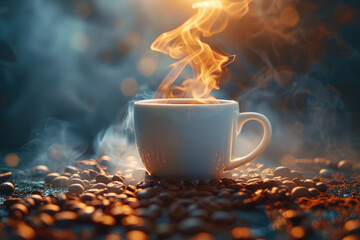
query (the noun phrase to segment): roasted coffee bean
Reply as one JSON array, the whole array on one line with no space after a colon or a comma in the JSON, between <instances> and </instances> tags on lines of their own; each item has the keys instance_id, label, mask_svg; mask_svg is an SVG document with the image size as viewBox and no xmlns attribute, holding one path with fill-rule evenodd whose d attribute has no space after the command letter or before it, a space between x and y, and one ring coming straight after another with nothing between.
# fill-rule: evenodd
<instances>
[{"instance_id":1,"label":"roasted coffee bean","mask_svg":"<svg viewBox=\"0 0 360 240\"><path fill-rule=\"evenodd\" d=\"M150 198L155 196L157 192L156 191L155 189L151 188L148 188L141 190L137 193L137 197L140 199L145 199Z\"/></svg>"},{"instance_id":2,"label":"roasted coffee bean","mask_svg":"<svg viewBox=\"0 0 360 240\"><path fill-rule=\"evenodd\" d=\"M84 181L78 178L70 178L68 182L68 186L72 185L73 184L79 184L83 186L84 188L85 184Z\"/></svg>"},{"instance_id":3,"label":"roasted coffee bean","mask_svg":"<svg viewBox=\"0 0 360 240\"><path fill-rule=\"evenodd\" d=\"M332 160L327 160L326 163L326 168L331 169L337 169L338 163L336 162L330 161Z\"/></svg>"},{"instance_id":4,"label":"roasted coffee bean","mask_svg":"<svg viewBox=\"0 0 360 240\"><path fill-rule=\"evenodd\" d=\"M4 205L8 208L13 204L21 202L19 203L23 203L24 202L22 198L14 197L7 197L5 200Z\"/></svg>"},{"instance_id":5,"label":"roasted coffee bean","mask_svg":"<svg viewBox=\"0 0 360 240\"><path fill-rule=\"evenodd\" d=\"M70 165L68 166L64 169L65 174L66 173L70 173L71 175L79 172L79 169L76 167Z\"/></svg>"},{"instance_id":6,"label":"roasted coffee bean","mask_svg":"<svg viewBox=\"0 0 360 240\"><path fill-rule=\"evenodd\" d=\"M213 180L212 178L209 182L212 186L219 187L220 187L221 183L221 181L219 179L215 178Z\"/></svg>"},{"instance_id":7,"label":"roasted coffee bean","mask_svg":"<svg viewBox=\"0 0 360 240\"><path fill-rule=\"evenodd\" d=\"M321 182L317 182L319 183L316 183L316 189L317 189L321 192L326 192L327 191L327 187L325 183Z\"/></svg>"},{"instance_id":8,"label":"roasted coffee bean","mask_svg":"<svg viewBox=\"0 0 360 240\"><path fill-rule=\"evenodd\" d=\"M148 235L148 234L145 233L145 232L137 230L133 230L126 233L126 239L129 240L148 240L150 239Z\"/></svg>"},{"instance_id":9,"label":"roasted coffee bean","mask_svg":"<svg viewBox=\"0 0 360 240\"><path fill-rule=\"evenodd\" d=\"M93 223L100 225L101 228L109 228L115 226L116 222L115 218L112 216L106 214L100 213L98 215L96 211L92 216L91 218Z\"/></svg>"},{"instance_id":10,"label":"roasted coffee bean","mask_svg":"<svg viewBox=\"0 0 360 240\"><path fill-rule=\"evenodd\" d=\"M85 170L78 173L79 174L81 179L84 180L90 180L91 179L90 176L89 171Z\"/></svg>"},{"instance_id":11,"label":"roasted coffee bean","mask_svg":"<svg viewBox=\"0 0 360 240\"><path fill-rule=\"evenodd\" d=\"M88 170L89 176L89 180L95 179L97 175L101 174L100 173L94 170L90 169Z\"/></svg>"},{"instance_id":12,"label":"roasted coffee bean","mask_svg":"<svg viewBox=\"0 0 360 240\"><path fill-rule=\"evenodd\" d=\"M291 190L297 186L294 182L289 180L285 180L284 182L283 180L283 184L288 187L289 190Z\"/></svg>"},{"instance_id":13,"label":"roasted coffee bean","mask_svg":"<svg viewBox=\"0 0 360 240\"><path fill-rule=\"evenodd\" d=\"M191 180L185 180L184 183L185 186L188 186L196 188L197 187L197 183L195 181Z\"/></svg>"},{"instance_id":14,"label":"roasted coffee bean","mask_svg":"<svg viewBox=\"0 0 360 240\"><path fill-rule=\"evenodd\" d=\"M39 212L43 212L48 214L53 215L58 212L60 211L60 207L58 205L52 204L46 204L44 205L39 207Z\"/></svg>"},{"instance_id":15,"label":"roasted coffee bean","mask_svg":"<svg viewBox=\"0 0 360 240\"><path fill-rule=\"evenodd\" d=\"M89 206L82 208L78 210L78 220L81 221L86 222L90 222L92 219L92 217L96 209L96 208L92 206Z\"/></svg>"},{"instance_id":16,"label":"roasted coffee bean","mask_svg":"<svg viewBox=\"0 0 360 240\"><path fill-rule=\"evenodd\" d=\"M291 175L291 171L288 167L282 166L275 168L274 172L274 176L289 177L293 176Z\"/></svg>"},{"instance_id":17,"label":"roasted coffee bean","mask_svg":"<svg viewBox=\"0 0 360 240\"><path fill-rule=\"evenodd\" d=\"M13 224L11 232L8 236L7 238L6 236L6 232L4 239L14 239L31 240L36 238L36 233L34 229L28 225L21 221L15 221L17 222L13 222Z\"/></svg>"},{"instance_id":18,"label":"roasted coffee bean","mask_svg":"<svg viewBox=\"0 0 360 240\"><path fill-rule=\"evenodd\" d=\"M208 191L198 191L198 196L205 197L210 196L214 196L214 194L212 192Z\"/></svg>"},{"instance_id":19,"label":"roasted coffee bean","mask_svg":"<svg viewBox=\"0 0 360 240\"><path fill-rule=\"evenodd\" d=\"M74 174L73 173L69 179L81 179L81 176L77 173Z\"/></svg>"},{"instance_id":20,"label":"roasted coffee bean","mask_svg":"<svg viewBox=\"0 0 360 240\"><path fill-rule=\"evenodd\" d=\"M39 216L38 214L36 222L38 222L40 228L41 227L49 227L53 225L55 221L54 217L53 217L50 215L46 213L39 213Z\"/></svg>"},{"instance_id":21,"label":"roasted coffee bean","mask_svg":"<svg viewBox=\"0 0 360 240\"><path fill-rule=\"evenodd\" d=\"M90 187L93 189L105 189L106 188L106 184L102 183L97 183L93 185Z\"/></svg>"},{"instance_id":22,"label":"roasted coffee bean","mask_svg":"<svg viewBox=\"0 0 360 240\"><path fill-rule=\"evenodd\" d=\"M124 183L124 178L116 174L114 176L113 174L112 181L118 181Z\"/></svg>"},{"instance_id":23,"label":"roasted coffee bean","mask_svg":"<svg viewBox=\"0 0 360 240\"><path fill-rule=\"evenodd\" d=\"M316 196L320 195L320 193L318 189L314 188L309 188L308 190L310 194L312 197L316 197Z\"/></svg>"},{"instance_id":24,"label":"roasted coffee bean","mask_svg":"<svg viewBox=\"0 0 360 240\"><path fill-rule=\"evenodd\" d=\"M309 193L307 188L302 186L298 186L300 187L294 187L296 188L292 189L291 193L295 198L304 197L309 197Z\"/></svg>"},{"instance_id":25,"label":"roasted coffee bean","mask_svg":"<svg viewBox=\"0 0 360 240\"><path fill-rule=\"evenodd\" d=\"M301 172L293 170L291 170L291 178L294 179L294 178L303 179L303 176Z\"/></svg>"},{"instance_id":26,"label":"roasted coffee bean","mask_svg":"<svg viewBox=\"0 0 360 240\"><path fill-rule=\"evenodd\" d=\"M231 197L231 193L227 191L222 190L218 191L218 192L216 196L219 198L227 198Z\"/></svg>"},{"instance_id":27,"label":"roasted coffee bean","mask_svg":"<svg viewBox=\"0 0 360 240\"><path fill-rule=\"evenodd\" d=\"M120 206L116 206L112 208L111 207L110 214L113 216L118 219L120 219L127 216L132 215L135 213L134 209L131 207L127 205L124 205Z\"/></svg>"},{"instance_id":28,"label":"roasted coffee bean","mask_svg":"<svg viewBox=\"0 0 360 240\"><path fill-rule=\"evenodd\" d=\"M172 220L176 220L177 221L181 220L185 218L187 214L186 215L186 210L184 206L180 204L176 203L175 203L171 205L169 209L169 216Z\"/></svg>"},{"instance_id":29,"label":"roasted coffee bean","mask_svg":"<svg viewBox=\"0 0 360 240\"><path fill-rule=\"evenodd\" d=\"M230 225L236 222L236 216L228 212L224 211L215 211L211 216L211 220L216 224L223 224Z\"/></svg>"},{"instance_id":30,"label":"roasted coffee bean","mask_svg":"<svg viewBox=\"0 0 360 240\"><path fill-rule=\"evenodd\" d=\"M99 157L98 160L99 164L102 166L110 166L111 160L111 158L110 157L106 155L103 155Z\"/></svg>"},{"instance_id":31,"label":"roasted coffee bean","mask_svg":"<svg viewBox=\"0 0 360 240\"><path fill-rule=\"evenodd\" d=\"M11 179L12 175L12 172L3 172L5 173L0 173L0 183L7 181L10 179Z\"/></svg>"},{"instance_id":32,"label":"roasted coffee bean","mask_svg":"<svg viewBox=\"0 0 360 240\"><path fill-rule=\"evenodd\" d=\"M152 220L156 219L157 215L156 213L147 208L137 208L135 212L135 215L140 217Z\"/></svg>"},{"instance_id":33,"label":"roasted coffee bean","mask_svg":"<svg viewBox=\"0 0 360 240\"><path fill-rule=\"evenodd\" d=\"M230 200L228 199L218 198L220 199L216 199L215 202L216 202L219 207L220 205L220 209L225 210L226 210L230 211L232 208L232 204Z\"/></svg>"},{"instance_id":34,"label":"roasted coffee bean","mask_svg":"<svg viewBox=\"0 0 360 240\"><path fill-rule=\"evenodd\" d=\"M81 194L84 190L83 186L80 184L76 184L78 183L74 184L73 184L68 187L68 192L70 193L77 194Z\"/></svg>"},{"instance_id":35,"label":"roasted coffee bean","mask_svg":"<svg viewBox=\"0 0 360 240\"><path fill-rule=\"evenodd\" d=\"M304 186L308 188L313 188L317 185L316 184L312 179L305 179L303 182L303 186Z\"/></svg>"},{"instance_id":36,"label":"roasted coffee bean","mask_svg":"<svg viewBox=\"0 0 360 240\"><path fill-rule=\"evenodd\" d=\"M349 220L345 223L343 228L346 233L349 234L360 234L360 219L353 219Z\"/></svg>"},{"instance_id":37,"label":"roasted coffee bean","mask_svg":"<svg viewBox=\"0 0 360 240\"><path fill-rule=\"evenodd\" d=\"M75 213L71 211L62 211L55 214L54 215L55 221L57 226L62 227L67 227L71 224L77 219L78 215Z\"/></svg>"},{"instance_id":38,"label":"roasted coffee bean","mask_svg":"<svg viewBox=\"0 0 360 240\"><path fill-rule=\"evenodd\" d=\"M56 202L60 205L64 203L67 199L67 198L66 194L62 193L60 195L59 193L56 197Z\"/></svg>"},{"instance_id":39,"label":"roasted coffee bean","mask_svg":"<svg viewBox=\"0 0 360 240\"><path fill-rule=\"evenodd\" d=\"M13 194L15 190L15 188L13 184L9 182L2 182L4 183L0 184L0 196L9 196Z\"/></svg>"},{"instance_id":40,"label":"roasted coffee bean","mask_svg":"<svg viewBox=\"0 0 360 240\"><path fill-rule=\"evenodd\" d=\"M205 220L209 218L210 215L208 211L203 209L197 208L199 209L195 209L191 211L189 211L188 216L192 218L200 218Z\"/></svg>"},{"instance_id":41,"label":"roasted coffee bean","mask_svg":"<svg viewBox=\"0 0 360 240\"><path fill-rule=\"evenodd\" d=\"M200 191L206 191L213 192L217 191L217 188L215 186L209 185L201 185L197 188L199 192Z\"/></svg>"},{"instance_id":42,"label":"roasted coffee bean","mask_svg":"<svg viewBox=\"0 0 360 240\"><path fill-rule=\"evenodd\" d=\"M338 169L344 171L351 171L353 166L353 165L350 161L346 160L343 160L339 162L337 166Z\"/></svg>"},{"instance_id":43,"label":"roasted coffee bean","mask_svg":"<svg viewBox=\"0 0 360 240\"><path fill-rule=\"evenodd\" d=\"M44 200L42 196L38 194L33 194L28 197L32 199L35 201L35 206L39 206Z\"/></svg>"},{"instance_id":44,"label":"roasted coffee bean","mask_svg":"<svg viewBox=\"0 0 360 240\"><path fill-rule=\"evenodd\" d=\"M122 182L118 181L115 181L108 183L106 186L108 190L108 192L117 193L115 194L119 194L124 191L122 190L126 187L125 186Z\"/></svg>"},{"instance_id":45,"label":"roasted coffee bean","mask_svg":"<svg viewBox=\"0 0 360 240\"><path fill-rule=\"evenodd\" d=\"M27 206L26 206L22 203L16 203L10 206L9 213L12 218L19 219L23 218L23 217L29 213L29 210Z\"/></svg>"},{"instance_id":46,"label":"roasted coffee bean","mask_svg":"<svg viewBox=\"0 0 360 240\"><path fill-rule=\"evenodd\" d=\"M143 218L134 215L130 215L123 218L122 217L121 223L128 231L131 230L138 230L146 232L148 232L151 230L151 226L148 221L147 221Z\"/></svg>"},{"instance_id":47,"label":"roasted coffee bean","mask_svg":"<svg viewBox=\"0 0 360 240\"><path fill-rule=\"evenodd\" d=\"M56 187L66 187L68 182L69 178L64 176L57 176L59 177L55 177L51 182L52 185Z\"/></svg>"},{"instance_id":48,"label":"roasted coffee bean","mask_svg":"<svg viewBox=\"0 0 360 240\"><path fill-rule=\"evenodd\" d=\"M319 172L320 175L325 178L331 178L331 172L327 169L321 169Z\"/></svg>"},{"instance_id":49,"label":"roasted coffee bean","mask_svg":"<svg viewBox=\"0 0 360 240\"><path fill-rule=\"evenodd\" d=\"M156 227L155 232L158 238L162 239L166 239L170 237L170 236L174 234L175 230L174 226L170 224L166 224L162 223L163 224L158 224Z\"/></svg>"},{"instance_id":50,"label":"roasted coffee bean","mask_svg":"<svg viewBox=\"0 0 360 240\"><path fill-rule=\"evenodd\" d=\"M182 233L189 234L195 234L204 231L205 227L205 222L198 218L189 218L179 223L179 229Z\"/></svg>"},{"instance_id":51,"label":"roasted coffee bean","mask_svg":"<svg viewBox=\"0 0 360 240\"><path fill-rule=\"evenodd\" d=\"M87 192L81 195L81 199L84 201L90 201L95 199L96 197L96 195L92 193Z\"/></svg>"},{"instance_id":52,"label":"roasted coffee bean","mask_svg":"<svg viewBox=\"0 0 360 240\"><path fill-rule=\"evenodd\" d=\"M107 184L111 182L111 181L107 176L100 174L101 175L97 175L95 178L96 182L98 183L102 183Z\"/></svg>"},{"instance_id":53,"label":"roasted coffee bean","mask_svg":"<svg viewBox=\"0 0 360 240\"><path fill-rule=\"evenodd\" d=\"M190 189L190 190L185 191L183 195L184 198L192 198L196 196L197 196L198 192L198 191L194 189Z\"/></svg>"},{"instance_id":54,"label":"roasted coffee bean","mask_svg":"<svg viewBox=\"0 0 360 240\"><path fill-rule=\"evenodd\" d=\"M35 167L32 170L32 176L36 178L42 178L46 176L50 171L48 167L43 165L39 165Z\"/></svg>"}]
</instances>

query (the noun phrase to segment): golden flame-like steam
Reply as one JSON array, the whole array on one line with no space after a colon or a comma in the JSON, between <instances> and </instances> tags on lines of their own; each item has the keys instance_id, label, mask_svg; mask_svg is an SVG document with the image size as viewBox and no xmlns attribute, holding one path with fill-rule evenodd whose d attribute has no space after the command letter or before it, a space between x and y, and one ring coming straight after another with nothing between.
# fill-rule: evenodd
<instances>
[{"instance_id":1,"label":"golden flame-like steam","mask_svg":"<svg viewBox=\"0 0 360 240\"><path fill-rule=\"evenodd\" d=\"M157 98L211 98L210 94L213 89L220 89L218 84L222 73L222 67L230 63L234 60L234 56L225 54L214 50L206 43L201 40L201 37L209 37L222 31L226 28L230 17L237 17L242 18L248 11L248 7L252 0L213 0L194 3L192 7L198 11L183 24L174 30L162 34L151 44L151 49L168 55L179 60L171 65L171 69L160 85L155 96ZM173 84L180 75L187 65L193 69L193 78L185 79L180 86L174 86Z\"/></svg>"}]
</instances>

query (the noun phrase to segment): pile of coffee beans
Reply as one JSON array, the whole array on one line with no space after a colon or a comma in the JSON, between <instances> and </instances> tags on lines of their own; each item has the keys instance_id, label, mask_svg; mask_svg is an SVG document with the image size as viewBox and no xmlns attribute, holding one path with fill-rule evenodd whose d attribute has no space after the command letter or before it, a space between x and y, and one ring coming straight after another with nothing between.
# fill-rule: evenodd
<instances>
[{"instance_id":1,"label":"pile of coffee beans","mask_svg":"<svg viewBox=\"0 0 360 240\"><path fill-rule=\"evenodd\" d=\"M32 171L32 179L43 180L46 186L63 190L60 194L46 194L40 190L35 190L22 197L11 182L11 172L0 174L0 196L5 198L3 206L6 210L6 215L0 225L0 239L152 239L227 239L280 238L305 239L328 236L319 234L314 223L321 225L321 220L312 219L308 213L318 211L336 211L344 214L340 228L335 236L341 238L359 234L360 199L355 191L344 199L328 193L332 186L330 176L336 176L336 173L325 173L323 169L318 177L304 178L302 173L284 166L273 168L264 168L263 164L249 163L246 171L240 169L227 173L223 177L198 181L173 179L158 179L149 175L144 169L126 169L122 171L111 172L111 159L105 155L96 160L81 160L59 172L52 172L45 166L35 166ZM249 221L240 216L246 212L255 213L263 210L270 219L273 231L262 233L253 229ZM301 166L315 165L315 161L300 159ZM346 163L340 162L338 168L347 171L351 170ZM359 178L352 178L353 184L359 184ZM339 175L336 179L344 185L344 180ZM287 234L282 235L281 230Z\"/></svg>"}]
</instances>

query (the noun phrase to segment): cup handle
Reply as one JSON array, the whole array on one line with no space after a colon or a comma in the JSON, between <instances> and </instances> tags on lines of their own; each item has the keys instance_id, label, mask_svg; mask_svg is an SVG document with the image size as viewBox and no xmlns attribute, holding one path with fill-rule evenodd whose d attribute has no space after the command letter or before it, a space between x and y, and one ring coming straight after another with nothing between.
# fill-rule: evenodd
<instances>
[{"instance_id":1,"label":"cup handle","mask_svg":"<svg viewBox=\"0 0 360 240\"><path fill-rule=\"evenodd\" d=\"M236 112L237 116L236 115L237 119L235 121L237 120L236 129L236 135L240 135L239 134L243 126L246 122L251 120L255 120L261 123L263 127L264 131L263 137L260 143L253 151L246 155L242 157L231 160L228 164L224 170L225 171L231 170L247 163L251 161L261 154L266 148L268 145L270 141L272 133L272 129L271 124L267 117L261 114L253 112L240 113Z\"/></svg>"}]
</instances>

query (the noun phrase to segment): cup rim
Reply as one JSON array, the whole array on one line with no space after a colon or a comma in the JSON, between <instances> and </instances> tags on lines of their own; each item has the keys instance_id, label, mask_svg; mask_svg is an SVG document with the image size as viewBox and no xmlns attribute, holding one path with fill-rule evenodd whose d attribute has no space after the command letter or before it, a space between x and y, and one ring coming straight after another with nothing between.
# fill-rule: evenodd
<instances>
[{"instance_id":1,"label":"cup rim","mask_svg":"<svg viewBox=\"0 0 360 240\"><path fill-rule=\"evenodd\" d=\"M205 99L185 98L163 98L161 99L153 99L139 100L134 102L135 105L139 105L158 106L169 106L169 102L172 103L176 103L171 106L213 106L215 107L221 105L228 105L237 104L239 103L233 100L217 99ZM200 101L203 103L188 103L195 101ZM215 102L219 102L215 104L214 105Z\"/></svg>"}]
</instances>

